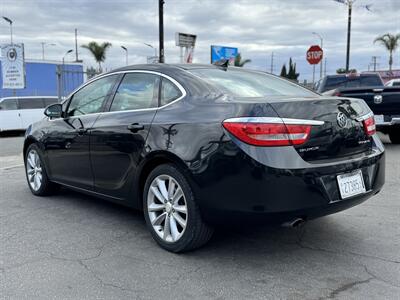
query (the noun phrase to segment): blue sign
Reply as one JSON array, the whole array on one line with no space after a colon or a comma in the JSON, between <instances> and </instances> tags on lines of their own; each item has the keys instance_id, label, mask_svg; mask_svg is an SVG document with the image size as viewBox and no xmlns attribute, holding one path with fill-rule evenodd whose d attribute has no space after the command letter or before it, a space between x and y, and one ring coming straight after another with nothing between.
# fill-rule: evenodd
<instances>
[{"instance_id":1,"label":"blue sign","mask_svg":"<svg viewBox=\"0 0 400 300\"><path fill-rule=\"evenodd\" d=\"M211 45L211 63L213 63L222 59L228 59L230 64L233 65L235 57L238 55L238 48L230 47L219 46Z\"/></svg>"}]
</instances>

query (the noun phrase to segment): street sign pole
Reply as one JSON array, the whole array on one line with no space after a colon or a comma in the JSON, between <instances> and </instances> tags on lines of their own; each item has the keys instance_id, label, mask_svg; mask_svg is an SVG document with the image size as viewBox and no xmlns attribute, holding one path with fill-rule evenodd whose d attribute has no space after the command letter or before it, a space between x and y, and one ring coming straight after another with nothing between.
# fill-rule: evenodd
<instances>
[{"instance_id":1,"label":"street sign pole","mask_svg":"<svg viewBox=\"0 0 400 300\"><path fill-rule=\"evenodd\" d=\"M313 64L313 78L312 82L314 86L315 80L315 64Z\"/></svg>"}]
</instances>

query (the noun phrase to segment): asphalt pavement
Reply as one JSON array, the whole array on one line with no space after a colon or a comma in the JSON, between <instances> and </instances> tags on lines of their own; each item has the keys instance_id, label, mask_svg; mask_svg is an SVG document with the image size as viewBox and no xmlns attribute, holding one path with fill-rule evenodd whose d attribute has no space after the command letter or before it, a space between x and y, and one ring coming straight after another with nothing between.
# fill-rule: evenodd
<instances>
[{"instance_id":1,"label":"asphalt pavement","mask_svg":"<svg viewBox=\"0 0 400 300\"><path fill-rule=\"evenodd\" d=\"M391 145L384 135L386 149L386 184L380 193L363 204L340 213L309 222L301 228L263 227L234 227L217 231L211 241L204 247L196 251L184 254L171 254L158 247L147 231L142 213L67 190L50 197L35 197L30 193L25 179L21 154L22 137L0 137L0 299L280 299L400 299L400 146Z\"/></svg>"}]
</instances>

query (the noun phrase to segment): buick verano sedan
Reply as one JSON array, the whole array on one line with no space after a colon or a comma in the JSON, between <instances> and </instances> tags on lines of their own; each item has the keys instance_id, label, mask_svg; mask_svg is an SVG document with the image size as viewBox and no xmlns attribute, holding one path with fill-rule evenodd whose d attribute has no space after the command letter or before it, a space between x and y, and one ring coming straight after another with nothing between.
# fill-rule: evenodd
<instances>
[{"instance_id":1,"label":"buick verano sedan","mask_svg":"<svg viewBox=\"0 0 400 300\"><path fill-rule=\"evenodd\" d=\"M100 75L81 86L61 103L48 106L45 112L46 118L28 127L23 150L28 186L34 195L47 196L61 186L70 188L144 211L146 223L154 239L161 247L173 252L184 252L199 247L209 240L216 224L246 224L243 220L294 224L340 211L361 203L380 191L384 183L384 148L376 133L373 114L363 100L322 96L289 81L267 73L232 67L188 64L184 65L155 64L131 66Z\"/></svg>"}]
</instances>

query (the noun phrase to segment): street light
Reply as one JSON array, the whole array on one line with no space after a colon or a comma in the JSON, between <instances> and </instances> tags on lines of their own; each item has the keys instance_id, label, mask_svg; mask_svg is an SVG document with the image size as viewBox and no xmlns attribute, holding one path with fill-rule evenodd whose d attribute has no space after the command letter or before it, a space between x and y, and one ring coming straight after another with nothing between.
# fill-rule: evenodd
<instances>
[{"instance_id":1,"label":"street light","mask_svg":"<svg viewBox=\"0 0 400 300\"><path fill-rule=\"evenodd\" d=\"M45 60L45 48L46 44L48 46L56 46L56 44L55 43L51 43L41 42L42 50L42 60Z\"/></svg>"},{"instance_id":2,"label":"street light","mask_svg":"<svg viewBox=\"0 0 400 300\"><path fill-rule=\"evenodd\" d=\"M312 34L318 36L320 39L320 46L323 51L323 39L321 35L316 32L312 32ZM320 65L320 79L322 79L323 75L323 61L321 58Z\"/></svg>"},{"instance_id":3,"label":"street light","mask_svg":"<svg viewBox=\"0 0 400 300\"><path fill-rule=\"evenodd\" d=\"M157 57L157 48L150 44L146 43L143 44L145 45L153 49L154 49L155 53L155 57Z\"/></svg>"},{"instance_id":4,"label":"street light","mask_svg":"<svg viewBox=\"0 0 400 300\"><path fill-rule=\"evenodd\" d=\"M67 51L64 55L62 59L62 62L64 66L64 64L65 58L68 54L73 52L73 50L71 49Z\"/></svg>"},{"instance_id":5,"label":"street light","mask_svg":"<svg viewBox=\"0 0 400 300\"><path fill-rule=\"evenodd\" d=\"M126 65L128 65L128 50L125 46L121 45L121 48L125 51L126 55Z\"/></svg>"},{"instance_id":6,"label":"street light","mask_svg":"<svg viewBox=\"0 0 400 300\"><path fill-rule=\"evenodd\" d=\"M11 44L13 44L13 34L12 27L13 21L7 17L3 16L2 18L7 22L10 24L10 30Z\"/></svg>"}]
</instances>

